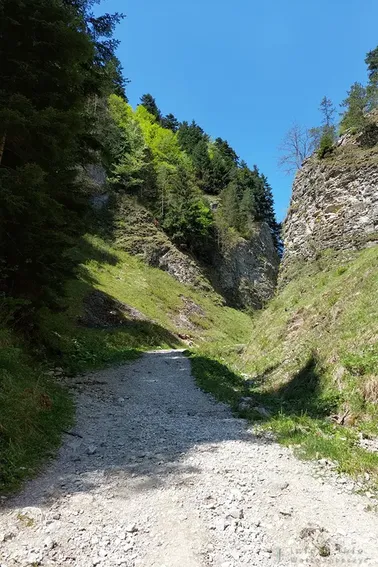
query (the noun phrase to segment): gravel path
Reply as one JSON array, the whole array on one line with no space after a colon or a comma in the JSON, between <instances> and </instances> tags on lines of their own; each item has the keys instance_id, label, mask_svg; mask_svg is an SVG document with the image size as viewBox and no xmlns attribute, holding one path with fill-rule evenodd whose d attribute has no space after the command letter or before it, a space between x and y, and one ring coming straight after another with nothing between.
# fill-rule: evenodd
<instances>
[{"instance_id":1,"label":"gravel path","mask_svg":"<svg viewBox=\"0 0 378 567\"><path fill-rule=\"evenodd\" d=\"M0 515L0 567L27 565L91 567L97 565L101 567L166 567L311 566L378 565L378 516L365 510L368 500L349 492L344 479L316 478L315 466L297 461L288 450L268 440L254 436L243 420L235 419L227 407L216 402L197 388L190 373L190 362L179 351L148 353L135 363L78 378L75 388L77 397L77 423L73 432L81 436L68 435L57 459L41 477L28 483L21 495L4 502Z\"/></svg>"}]
</instances>

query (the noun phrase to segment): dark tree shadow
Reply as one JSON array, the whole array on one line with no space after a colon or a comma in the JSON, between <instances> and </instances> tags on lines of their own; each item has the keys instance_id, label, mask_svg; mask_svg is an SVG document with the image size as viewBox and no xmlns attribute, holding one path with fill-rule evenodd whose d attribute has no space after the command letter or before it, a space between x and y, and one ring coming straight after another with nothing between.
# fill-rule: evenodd
<instances>
[{"instance_id":1,"label":"dark tree shadow","mask_svg":"<svg viewBox=\"0 0 378 567\"><path fill-rule=\"evenodd\" d=\"M278 415L299 416L305 414L311 417L320 418L328 416L337 407L337 399L323 396L322 383L322 368L315 355L311 355L301 369L286 383L279 388L266 389L264 385L270 374L276 369L278 365L274 365L266 369L264 373L255 379L246 381L225 365L215 360L199 356L192 359L193 370L199 384L205 391L213 393L219 400L229 403L234 410L244 417L251 419L265 419L269 418L264 411L260 413L252 408L257 407L266 409L270 417L274 417ZM244 405L240 403L243 398L249 399ZM253 407L248 409L248 403Z\"/></svg>"}]
</instances>

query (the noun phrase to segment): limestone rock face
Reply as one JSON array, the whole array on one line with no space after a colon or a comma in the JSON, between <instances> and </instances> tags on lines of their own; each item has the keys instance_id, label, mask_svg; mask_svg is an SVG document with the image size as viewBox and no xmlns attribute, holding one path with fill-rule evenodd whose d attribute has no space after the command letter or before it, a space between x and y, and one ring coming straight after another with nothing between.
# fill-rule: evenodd
<instances>
[{"instance_id":1,"label":"limestone rock face","mask_svg":"<svg viewBox=\"0 0 378 567\"><path fill-rule=\"evenodd\" d=\"M297 260L308 260L316 257L319 252L326 249L342 250L358 249L378 243L378 146L369 149L357 146L356 140L344 140L332 155L321 160L314 156L307 160L295 178L290 206L284 225L284 243L285 251L279 279L287 279L291 269Z\"/></svg>"},{"instance_id":2,"label":"limestone rock face","mask_svg":"<svg viewBox=\"0 0 378 567\"><path fill-rule=\"evenodd\" d=\"M140 258L147 264L167 272L180 282L207 291L212 289L211 285L206 276L204 269L196 262L194 258L184 253L177 248L163 231L150 212L131 198L123 197L116 206L117 212L115 219L115 233L117 245L127 252Z\"/></svg>"},{"instance_id":3,"label":"limestone rock face","mask_svg":"<svg viewBox=\"0 0 378 567\"><path fill-rule=\"evenodd\" d=\"M243 308L248 307L259 308L273 295L277 279L279 260L269 228L265 223L257 223L252 237L248 241L238 236L235 241L214 250L211 265L201 263L193 256L178 249L161 229L149 211L130 198L123 198L117 206L118 211L115 224L117 245L126 251L141 258L146 263L167 272L180 282L207 291L215 290L231 305Z\"/></svg>"},{"instance_id":4,"label":"limestone rock face","mask_svg":"<svg viewBox=\"0 0 378 567\"><path fill-rule=\"evenodd\" d=\"M239 238L237 242L229 246L226 250L216 253L214 278L217 286L231 304L241 307L261 308L273 295L275 290L279 265L279 258L275 248L270 230L266 223L256 223L254 235L248 240Z\"/></svg>"}]
</instances>

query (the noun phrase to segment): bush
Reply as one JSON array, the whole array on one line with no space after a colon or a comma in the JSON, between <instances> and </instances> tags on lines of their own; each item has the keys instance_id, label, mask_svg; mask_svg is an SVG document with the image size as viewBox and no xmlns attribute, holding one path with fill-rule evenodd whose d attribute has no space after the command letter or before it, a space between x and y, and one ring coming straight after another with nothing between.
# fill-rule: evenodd
<instances>
[{"instance_id":1,"label":"bush","mask_svg":"<svg viewBox=\"0 0 378 567\"><path fill-rule=\"evenodd\" d=\"M326 132L322 136L317 154L319 159L323 159L326 155L332 153L334 148L334 138L332 134L328 132Z\"/></svg>"}]
</instances>

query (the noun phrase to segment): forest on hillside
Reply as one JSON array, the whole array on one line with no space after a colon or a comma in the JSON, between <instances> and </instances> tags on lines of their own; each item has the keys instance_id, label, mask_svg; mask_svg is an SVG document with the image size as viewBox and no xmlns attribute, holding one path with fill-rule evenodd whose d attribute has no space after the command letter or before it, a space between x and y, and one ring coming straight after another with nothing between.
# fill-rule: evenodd
<instances>
[{"instance_id":1,"label":"forest on hillside","mask_svg":"<svg viewBox=\"0 0 378 567\"><path fill-rule=\"evenodd\" d=\"M70 250L82 235L92 230L89 211L92 187L84 173L91 163L105 168L110 189L115 196L132 195L151 211L159 225L179 248L206 261L209 252L221 239L233 234L247 239L251 236L255 222L264 221L269 227L277 248L281 252L280 227L275 218L272 191L266 176L255 166L250 168L224 138L211 138L194 120L181 121L172 114L163 115L151 93L143 95L136 109L130 107L127 97L127 81L116 53L118 43L114 38L114 30L124 16L118 13L95 16L92 9L97 0L2 0L0 7L1 32L0 55L2 63L0 94L0 290L4 312L33 325L39 307L58 308L65 282L75 271L76 261ZM369 117L378 100L378 47L366 55L369 77L367 86L355 83L348 92L341 121L341 132L373 128ZM318 147L320 157L331 151L337 135L332 102L326 98L322 101L323 125L310 131L314 143L306 146L308 152ZM298 146L294 146L294 157L298 163Z\"/></svg>"},{"instance_id":2,"label":"forest on hillside","mask_svg":"<svg viewBox=\"0 0 378 567\"><path fill-rule=\"evenodd\" d=\"M222 137L213 139L194 121L180 121L171 114L163 116L152 96L146 93L134 111L128 103L126 89L128 83L116 54L118 42L114 38L114 30L124 16L118 13L95 16L92 9L97 0L36 0L26 3L21 0L3 0L0 4L2 74L0 88L0 180L1 187L0 252L0 291L5 312L33 328L38 310L43 306L58 309L65 282L75 271L76 263L70 249L84 233L91 230L89 209L92 188L84 172L92 164L98 164L106 170L109 188L114 195L133 195L149 208L159 225L179 248L206 259L207 252L221 236L231 232L249 238L255 221L264 221L269 225L276 245L280 246L278 225L275 218L272 191L267 179L255 165L251 170Z\"/></svg>"}]
</instances>

